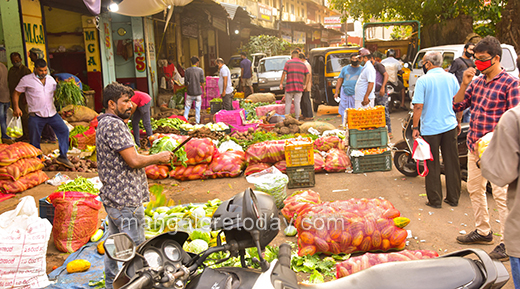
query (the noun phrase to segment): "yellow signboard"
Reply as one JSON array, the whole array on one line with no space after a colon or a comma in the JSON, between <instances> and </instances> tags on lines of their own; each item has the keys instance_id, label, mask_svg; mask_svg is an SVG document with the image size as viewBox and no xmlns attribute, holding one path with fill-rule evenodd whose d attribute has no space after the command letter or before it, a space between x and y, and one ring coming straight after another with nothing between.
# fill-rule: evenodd
<instances>
[{"instance_id":1,"label":"yellow signboard","mask_svg":"<svg viewBox=\"0 0 520 289\"><path fill-rule=\"evenodd\" d=\"M28 66L32 71L35 65L29 58L29 52L32 48L36 48L40 49L43 53L44 60L46 57L45 37L43 24L42 22L41 5L39 0L20 0L23 19L23 35L25 40L26 52L26 57L28 60Z\"/></svg>"},{"instance_id":2,"label":"yellow signboard","mask_svg":"<svg viewBox=\"0 0 520 289\"><path fill-rule=\"evenodd\" d=\"M99 43L99 32L96 28L95 21L94 17L82 16L82 20L83 32L85 48L85 53L87 65L87 72L100 72L101 70L100 54Z\"/></svg>"}]
</instances>

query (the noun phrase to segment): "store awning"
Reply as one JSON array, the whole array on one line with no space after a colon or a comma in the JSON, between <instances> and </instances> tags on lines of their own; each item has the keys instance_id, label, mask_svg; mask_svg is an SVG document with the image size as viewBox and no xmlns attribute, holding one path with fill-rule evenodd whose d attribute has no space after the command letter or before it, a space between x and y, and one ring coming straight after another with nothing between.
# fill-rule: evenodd
<instances>
[{"instance_id":1,"label":"store awning","mask_svg":"<svg viewBox=\"0 0 520 289\"><path fill-rule=\"evenodd\" d=\"M133 0L123 0L119 5L119 10L115 13L128 16L139 17L149 16L164 11L170 7L174 9L175 6L184 6L193 1L191 0L141 0L137 1Z\"/></svg>"},{"instance_id":2,"label":"store awning","mask_svg":"<svg viewBox=\"0 0 520 289\"><path fill-rule=\"evenodd\" d=\"M225 3L220 3L220 5L222 5L227 12L231 20L232 18L232 21L235 17L237 13L237 10L241 9L245 11L245 9L241 6L233 4Z\"/></svg>"}]
</instances>

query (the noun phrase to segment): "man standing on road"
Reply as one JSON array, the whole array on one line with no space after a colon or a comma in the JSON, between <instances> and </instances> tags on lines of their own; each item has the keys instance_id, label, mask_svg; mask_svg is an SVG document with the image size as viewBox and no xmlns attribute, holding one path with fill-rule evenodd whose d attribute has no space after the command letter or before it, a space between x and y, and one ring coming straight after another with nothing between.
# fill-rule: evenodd
<instances>
[{"instance_id":1,"label":"man standing on road","mask_svg":"<svg viewBox=\"0 0 520 289\"><path fill-rule=\"evenodd\" d=\"M460 89L455 76L444 71L441 66L443 61L441 53L430 51L425 54L422 61L427 73L417 80L413 102L413 138L416 139L421 136L429 145L434 160L426 160L429 172L425 179L428 202L425 205L435 208L442 208L442 187L440 175L439 146L441 150L446 173L446 197L443 201L453 207L458 205L461 187L461 177L458 151L457 147L458 125L455 113L453 109L453 95ZM421 125L419 130L419 120Z\"/></svg>"},{"instance_id":2,"label":"man standing on road","mask_svg":"<svg viewBox=\"0 0 520 289\"><path fill-rule=\"evenodd\" d=\"M8 82L8 71L6 66L2 63L0 63L0 125L1 131L2 143L8 143L12 142L11 137L8 136L6 132L7 132L6 114L8 109L10 106L10 100L11 98L9 93Z\"/></svg>"},{"instance_id":3,"label":"man standing on road","mask_svg":"<svg viewBox=\"0 0 520 289\"><path fill-rule=\"evenodd\" d=\"M223 100L223 110L233 110L232 101L233 97L232 94L233 90L230 71L228 67L225 64L223 58L219 58L216 60L219 70L219 79L218 84L221 96Z\"/></svg>"},{"instance_id":4,"label":"man standing on road","mask_svg":"<svg viewBox=\"0 0 520 289\"><path fill-rule=\"evenodd\" d=\"M395 59L395 49L388 49L386 54L387 58L383 59L381 62L385 67L389 75L389 80L396 88L396 90L400 91L401 97L401 106L400 104L401 109L407 110L405 103L405 91L404 86L401 80L400 81L397 74L402 73L403 66L399 60Z\"/></svg>"},{"instance_id":5,"label":"man standing on road","mask_svg":"<svg viewBox=\"0 0 520 289\"><path fill-rule=\"evenodd\" d=\"M202 95L205 90L205 83L204 72L199 66L200 61L198 57L194 56L191 58L192 66L185 70L185 84L187 87L187 97L185 103L184 119L188 119L190 109L193 102L195 101L195 108L196 114L195 116L197 125L200 121L200 114L202 99Z\"/></svg>"},{"instance_id":6,"label":"man standing on road","mask_svg":"<svg viewBox=\"0 0 520 289\"><path fill-rule=\"evenodd\" d=\"M477 79L473 80L476 72L475 68L469 68L464 72L460 89L454 97L454 111L460 112L469 107L471 113L470 126L467 138L468 148L468 173L467 188L474 211L476 229L467 235L456 237L459 244L493 244L493 234L490 223L486 192L486 181L476 163L478 158L476 145L479 139L489 132L493 131L501 116L508 110L520 104L520 94L519 81L505 71L501 66L500 62L502 54L500 43L495 37L486 36L474 47L476 67L483 73ZM504 261L508 259L503 242L504 226L508 212L506 201L507 187L501 187L491 182L493 190L493 196L499 212L501 243L489 254L492 258Z\"/></svg>"},{"instance_id":7,"label":"man standing on road","mask_svg":"<svg viewBox=\"0 0 520 289\"><path fill-rule=\"evenodd\" d=\"M302 95L306 84L308 83L310 76L306 66L300 61L299 57L299 53L297 50L293 50L291 54L292 59L288 60L285 64L282 76L280 82L280 88L282 91L284 87L283 84L285 77L287 76L285 91L285 113L286 115L290 114L291 110L291 106L294 98L295 114L295 118L299 119L301 110L300 107Z\"/></svg>"},{"instance_id":8,"label":"man standing on road","mask_svg":"<svg viewBox=\"0 0 520 289\"><path fill-rule=\"evenodd\" d=\"M310 93L312 85L312 69L310 63L306 60L306 56L305 54L300 52L299 54L299 58L306 67L310 76L307 79L302 96L301 102L302 120L307 121L313 120L313 110L311 101L310 97Z\"/></svg>"},{"instance_id":9,"label":"man standing on road","mask_svg":"<svg viewBox=\"0 0 520 289\"><path fill-rule=\"evenodd\" d=\"M365 48L363 48L358 52L362 62L361 64L364 66L359 77L355 87L355 108L368 107L374 107L375 91L376 71L371 61L373 57L370 51Z\"/></svg>"},{"instance_id":10,"label":"man standing on road","mask_svg":"<svg viewBox=\"0 0 520 289\"><path fill-rule=\"evenodd\" d=\"M67 158L67 154L69 146L69 130L62 118L58 114L54 105L54 94L57 85L55 80L48 74L47 65L46 61L42 59L36 59L35 64L34 73L24 76L16 87L12 96L13 106L13 115L16 117L22 116L22 112L19 107L20 94L25 93L28 106L29 117L28 122L30 143L40 150L40 143L42 131L45 125L49 125L53 129L57 136L59 144L60 155L57 159L57 162L69 168L73 168L73 166Z\"/></svg>"},{"instance_id":11,"label":"man standing on road","mask_svg":"<svg viewBox=\"0 0 520 289\"><path fill-rule=\"evenodd\" d=\"M509 210L504 229L504 242L507 246L507 254L509 257L515 288L520 288L520 239L517 237L520 236L520 203L520 188L518 182L520 175L520 106L516 106L505 113L501 118L494 132L493 137L488 147L482 156L482 175L494 183L503 186L508 185L507 198L507 206ZM517 59L517 67L520 66L520 56Z\"/></svg>"},{"instance_id":12,"label":"man standing on road","mask_svg":"<svg viewBox=\"0 0 520 289\"><path fill-rule=\"evenodd\" d=\"M475 65L472 59L471 59L474 55L473 49L475 45L474 43L467 43L464 47L464 52L462 56L454 60L450 68L449 72L455 75L460 85L461 84L464 71L470 67L475 68ZM465 123L469 123L471 114L468 107L463 113L463 117L462 122Z\"/></svg>"},{"instance_id":13,"label":"man standing on road","mask_svg":"<svg viewBox=\"0 0 520 289\"><path fill-rule=\"evenodd\" d=\"M27 75L32 73L30 69L24 65L23 66L21 56L18 52L14 52L10 54L11 63L14 65L9 69L8 74L9 95L12 96L14 92L16 87L20 81L23 76ZM20 95L19 105L23 113L22 117L23 135L20 140L29 140L28 116L27 103L24 93Z\"/></svg>"},{"instance_id":14,"label":"man standing on road","mask_svg":"<svg viewBox=\"0 0 520 289\"><path fill-rule=\"evenodd\" d=\"M137 146L140 146L140 133L139 124L142 119L145 130L148 138L153 134L151 123L150 108L151 110L151 96L146 93L139 91L135 91L133 96L131 97L132 107L132 112L131 110L132 117L133 133L135 142Z\"/></svg>"},{"instance_id":15,"label":"man standing on road","mask_svg":"<svg viewBox=\"0 0 520 289\"><path fill-rule=\"evenodd\" d=\"M390 138L392 138L392 132L388 102L388 96L386 93L386 86L389 76L384 65L378 62L374 58L370 61L374 66L376 72L375 91L375 99L374 104L386 107L385 108L385 120L388 132Z\"/></svg>"},{"instance_id":16,"label":"man standing on road","mask_svg":"<svg viewBox=\"0 0 520 289\"><path fill-rule=\"evenodd\" d=\"M356 82L357 82L363 67L359 65L359 60L356 54L351 54L350 59L350 64L344 67L343 67L337 80L336 88L336 92L334 96L337 100L339 94L340 98L338 111L342 118L342 124L346 124L346 116L347 118L346 110L349 108L355 108L355 98L354 100Z\"/></svg>"},{"instance_id":17,"label":"man standing on road","mask_svg":"<svg viewBox=\"0 0 520 289\"><path fill-rule=\"evenodd\" d=\"M240 53L242 60L240 63L241 71L241 81L242 89L244 90L244 94L246 92L245 89L247 86L250 90L250 94L251 94L254 93L252 83L252 73L251 69L252 65L251 61L247 58L246 52L242 52ZM245 96L248 96L249 94L245 94Z\"/></svg>"},{"instance_id":18,"label":"man standing on road","mask_svg":"<svg viewBox=\"0 0 520 289\"><path fill-rule=\"evenodd\" d=\"M169 162L172 156L172 152L163 152L153 155L141 155L137 153L132 135L124 121L130 117L132 106L131 96L135 93L132 89L118 83L111 83L103 90L103 102L106 112L98 117L99 122L96 134L96 146L98 157L98 169L100 179L103 185L99 194L103 203L108 216L108 234L127 233L137 245L145 241L144 228L145 224L143 202L149 201L149 193L147 179L144 168L149 165ZM105 265L106 285L107 289L113 288L113 281L116 274L119 270L117 262L105 256L104 261Z\"/></svg>"}]
</instances>

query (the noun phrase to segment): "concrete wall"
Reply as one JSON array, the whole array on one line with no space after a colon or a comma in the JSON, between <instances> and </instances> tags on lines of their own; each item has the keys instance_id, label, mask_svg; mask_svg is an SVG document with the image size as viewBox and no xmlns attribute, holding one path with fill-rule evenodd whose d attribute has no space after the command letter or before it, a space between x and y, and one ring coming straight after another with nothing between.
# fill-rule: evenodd
<instances>
[{"instance_id":1,"label":"concrete wall","mask_svg":"<svg viewBox=\"0 0 520 289\"><path fill-rule=\"evenodd\" d=\"M6 49L7 63L9 69L12 65L9 59L9 55L13 52L19 52L22 56L22 60L25 61L23 40L22 36L22 32L19 12L18 1L0 1L0 16L1 20L3 44L4 44Z\"/></svg>"}]
</instances>

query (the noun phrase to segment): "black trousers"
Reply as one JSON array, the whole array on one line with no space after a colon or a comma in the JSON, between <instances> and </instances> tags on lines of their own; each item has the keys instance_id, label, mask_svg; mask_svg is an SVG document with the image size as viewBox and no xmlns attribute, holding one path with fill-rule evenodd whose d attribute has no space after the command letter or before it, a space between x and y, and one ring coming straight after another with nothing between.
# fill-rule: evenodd
<instances>
[{"instance_id":1,"label":"black trousers","mask_svg":"<svg viewBox=\"0 0 520 289\"><path fill-rule=\"evenodd\" d=\"M310 92L308 91L304 91L302 97L301 102L301 106L302 116L306 118L312 118L313 116L313 110L311 101L310 96Z\"/></svg>"},{"instance_id":2,"label":"black trousers","mask_svg":"<svg viewBox=\"0 0 520 289\"><path fill-rule=\"evenodd\" d=\"M458 204L461 188L461 180L460 167L457 143L457 127L451 130L441 134L426 136L422 136L425 141L429 144L434 160L426 162L429 170L429 174L425 178L427 198L430 204L436 206L442 204L442 190L440 174L439 147L441 151L444 165L446 184L446 200L452 204Z\"/></svg>"}]
</instances>

